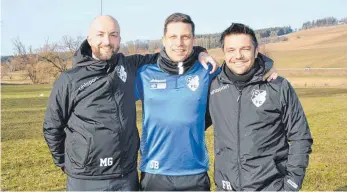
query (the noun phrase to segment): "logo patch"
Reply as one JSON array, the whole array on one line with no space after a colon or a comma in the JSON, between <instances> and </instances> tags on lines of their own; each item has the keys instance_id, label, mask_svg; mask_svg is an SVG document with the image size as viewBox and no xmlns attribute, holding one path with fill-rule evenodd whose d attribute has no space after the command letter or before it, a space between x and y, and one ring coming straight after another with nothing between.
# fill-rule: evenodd
<instances>
[{"instance_id":1,"label":"logo patch","mask_svg":"<svg viewBox=\"0 0 347 192\"><path fill-rule=\"evenodd\" d=\"M166 89L166 79L161 80L157 79L153 79L151 80L150 81L150 89Z\"/></svg>"},{"instance_id":2,"label":"logo patch","mask_svg":"<svg viewBox=\"0 0 347 192\"><path fill-rule=\"evenodd\" d=\"M115 69L119 78L125 83L127 78L127 74L123 66L121 65L117 65Z\"/></svg>"},{"instance_id":3,"label":"logo patch","mask_svg":"<svg viewBox=\"0 0 347 192\"><path fill-rule=\"evenodd\" d=\"M196 74L195 76L188 76L186 77L186 81L188 88L189 88L193 91L196 91L198 89L199 85L199 78Z\"/></svg>"},{"instance_id":4,"label":"logo patch","mask_svg":"<svg viewBox=\"0 0 347 192\"><path fill-rule=\"evenodd\" d=\"M254 90L253 88L252 93L251 99L253 103L256 107L259 107L264 104L264 103L266 99L266 91L264 90Z\"/></svg>"}]
</instances>

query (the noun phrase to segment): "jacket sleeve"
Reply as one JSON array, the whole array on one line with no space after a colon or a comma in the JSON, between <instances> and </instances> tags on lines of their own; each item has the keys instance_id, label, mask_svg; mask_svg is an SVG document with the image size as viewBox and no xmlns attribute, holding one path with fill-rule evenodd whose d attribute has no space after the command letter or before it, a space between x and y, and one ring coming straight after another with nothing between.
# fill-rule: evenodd
<instances>
[{"instance_id":1,"label":"jacket sleeve","mask_svg":"<svg viewBox=\"0 0 347 192\"><path fill-rule=\"evenodd\" d=\"M216 76L212 74L210 74L209 87L207 97L206 109L205 116L205 130L206 130L213 124L209 109L210 92L211 84L212 79ZM220 70L220 67L217 69ZM216 73L219 71L214 72Z\"/></svg>"},{"instance_id":2,"label":"jacket sleeve","mask_svg":"<svg viewBox=\"0 0 347 192\"><path fill-rule=\"evenodd\" d=\"M64 166L64 155L65 147L64 143L66 137L64 129L67 125L69 110L69 92L72 90L69 90L69 80L67 76L63 72L60 77L56 81L51 92L48 102L47 107L44 118L43 129L44 137L47 143L51 153L53 157L54 162L57 166L62 167Z\"/></svg>"},{"instance_id":3,"label":"jacket sleeve","mask_svg":"<svg viewBox=\"0 0 347 192\"><path fill-rule=\"evenodd\" d=\"M158 57L159 59L159 53L155 53L153 54L149 54L143 55L137 54L133 55L125 56L126 60L129 65L134 68L134 72L136 75L136 71L141 67L146 64L150 64L157 63Z\"/></svg>"},{"instance_id":4,"label":"jacket sleeve","mask_svg":"<svg viewBox=\"0 0 347 192\"><path fill-rule=\"evenodd\" d=\"M289 191L297 191L301 189L303 181L305 175L305 171L308 165L309 161L309 155L311 152L311 147L313 142L305 114L304 113L302 106L293 88L288 81L284 79L282 83L281 89L282 113L283 111L282 121L285 127L287 137L289 144L289 151L287 164L286 166L287 174L284 179L284 190Z\"/></svg>"},{"instance_id":5,"label":"jacket sleeve","mask_svg":"<svg viewBox=\"0 0 347 192\"><path fill-rule=\"evenodd\" d=\"M207 103L207 107L205 115L205 130L206 130L212 125L212 121L209 110L208 104Z\"/></svg>"}]
</instances>

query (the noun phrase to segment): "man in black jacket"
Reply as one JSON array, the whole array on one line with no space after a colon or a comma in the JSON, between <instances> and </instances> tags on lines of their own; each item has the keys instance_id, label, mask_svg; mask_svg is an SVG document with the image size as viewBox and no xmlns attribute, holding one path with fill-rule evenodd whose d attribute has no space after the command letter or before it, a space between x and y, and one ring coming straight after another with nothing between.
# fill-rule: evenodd
<instances>
[{"instance_id":1,"label":"man in black jacket","mask_svg":"<svg viewBox=\"0 0 347 192\"><path fill-rule=\"evenodd\" d=\"M138 190L137 159L137 154L139 147L139 137L136 125L136 115L134 85L135 75L138 68L145 64L157 62L158 54L142 56L140 55L126 56L117 53L120 45L120 28L117 21L110 16L98 16L91 24L87 40L83 42L80 48L73 57L73 68L62 73L55 83L50 95L44 121L44 135L56 165L60 167L68 176L67 189L75 191L90 190ZM198 49L195 56L202 51Z\"/></svg>"},{"instance_id":2,"label":"man in black jacket","mask_svg":"<svg viewBox=\"0 0 347 192\"><path fill-rule=\"evenodd\" d=\"M222 71L212 82L210 89L209 108L214 126L215 146L215 181L218 190L240 190L252 191L257 190L276 191L283 190L296 191L300 189L305 175L305 170L308 165L309 155L311 151L312 139L309 128L303 109L293 88L286 79L279 77L271 82L263 81L265 57L258 53L256 37L253 30L242 24L235 23L228 28L221 34L221 42L226 62L222 66Z\"/></svg>"}]
</instances>

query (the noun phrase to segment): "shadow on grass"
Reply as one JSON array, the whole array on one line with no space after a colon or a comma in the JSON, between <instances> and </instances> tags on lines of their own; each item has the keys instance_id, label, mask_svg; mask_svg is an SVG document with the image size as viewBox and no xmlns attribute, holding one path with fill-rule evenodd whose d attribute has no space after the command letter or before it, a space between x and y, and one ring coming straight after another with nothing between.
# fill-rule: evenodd
<instances>
[{"instance_id":1,"label":"shadow on grass","mask_svg":"<svg viewBox=\"0 0 347 192\"><path fill-rule=\"evenodd\" d=\"M1 140L2 142L14 140L28 139L41 138L43 139L43 125L42 121L37 121L28 123L27 122L21 123L16 123L16 126L11 126L10 128L6 129L2 129Z\"/></svg>"},{"instance_id":2,"label":"shadow on grass","mask_svg":"<svg viewBox=\"0 0 347 192\"><path fill-rule=\"evenodd\" d=\"M35 92L40 92L49 91L52 89L52 85L50 84L41 84L37 85L31 84L1 84L2 90L1 89L2 94L11 94L15 93L20 94L25 94Z\"/></svg>"},{"instance_id":3,"label":"shadow on grass","mask_svg":"<svg viewBox=\"0 0 347 192\"><path fill-rule=\"evenodd\" d=\"M11 85L15 86L28 85L32 85L34 84L26 83L3 83L2 81L1 86L4 85L10 85L13 86Z\"/></svg>"},{"instance_id":4,"label":"shadow on grass","mask_svg":"<svg viewBox=\"0 0 347 192\"><path fill-rule=\"evenodd\" d=\"M331 109L333 111L327 111L319 112L308 114L306 114L306 116L307 118L319 116L323 116L329 114L329 115L342 113L343 112L347 112L347 109L341 109L337 110Z\"/></svg>"},{"instance_id":5,"label":"shadow on grass","mask_svg":"<svg viewBox=\"0 0 347 192\"><path fill-rule=\"evenodd\" d=\"M343 88L306 88L298 88L296 89L295 90L299 97L331 97L340 94L347 94L347 89Z\"/></svg>"},{"instance_id":6,"label":"shadow on grass","mask_svg":"<svg viewBox=\"0 0 347 192\"><path fill-rule=\"evenodd\" d=\"M343 186L345 187L341 187L333 191L347 191L347 186Z\"/></svg>"},{"instance_id":7,"label":"shadow on grass","mask_svg":"<svg viewBox=\"0 0 347 192\"><path fill-rule=\"evenodd\" d=\"M36 98L2 98L1 104L2 110L4 110L16 108L37 108L46 107L47 105L48 98L42 97L38 97Z\"/></svg>"}]
</instances>

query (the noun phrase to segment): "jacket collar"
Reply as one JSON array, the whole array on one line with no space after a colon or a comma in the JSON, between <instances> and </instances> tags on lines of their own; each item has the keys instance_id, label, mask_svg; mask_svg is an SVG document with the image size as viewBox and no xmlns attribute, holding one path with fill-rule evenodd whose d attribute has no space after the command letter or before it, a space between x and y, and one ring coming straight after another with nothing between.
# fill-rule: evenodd
<instances>
[{"instance_id":1,"label":"jacket collar","mask_svg":"<svg viewBox=\"0 0 347 192\"><path fill-rule=\"evenodd\" d=\"M106 70L107 72L112 71L116 64L119 57L120 53L118 53L113 55L110 60L104 61L98 60L94 58L92 52L91 47L88 42L87 40L84 40L81 45L79 49L74 53L72 60L73 67L88 67L89 69L96 70Z\"/></svg>"},{"instance_id":2,"label":"jacket collar","mask_svg":"<svg viewBox=\"0 0 347 192\"><path fill-rule=\"evenodd\" d=\"M259 52L258 56L255 61L256 62L259 64L259 68L255 73L251 79L246 85L252 83L258 82L262 82L264 81L263 78L266 72L270 70L272 67L274 62L273 61L273 60L266 56L260 53ZM221 82L229 84L234 84L228 77L226 74L225 68L227 67L225 61L224 62L221 67L222 69L221 73L217 77Z\"/></svg>"}]
</instances>

